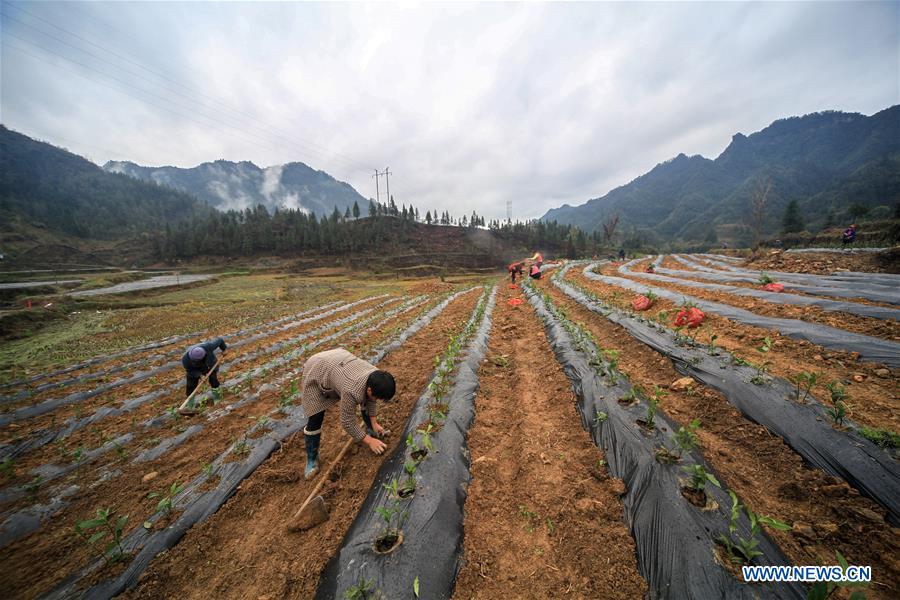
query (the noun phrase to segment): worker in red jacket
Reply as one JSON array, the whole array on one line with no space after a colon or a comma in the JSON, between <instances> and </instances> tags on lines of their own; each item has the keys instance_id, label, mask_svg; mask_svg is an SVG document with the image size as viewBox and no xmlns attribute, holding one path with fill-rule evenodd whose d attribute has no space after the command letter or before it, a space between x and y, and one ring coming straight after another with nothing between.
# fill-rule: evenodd
<instances>
[{"instance_id":1,"label":"worker in red jacket","mask_svg":"<svg viewBox=\"0 0 900 600\"><path fill-rule=\"evenodd\" d=\"M508 271L511 279L511 283L515 284L517 275L522 277L523 273L524 261L521 261L513 263L508 266Z\"/></svg>"}]
</instances>

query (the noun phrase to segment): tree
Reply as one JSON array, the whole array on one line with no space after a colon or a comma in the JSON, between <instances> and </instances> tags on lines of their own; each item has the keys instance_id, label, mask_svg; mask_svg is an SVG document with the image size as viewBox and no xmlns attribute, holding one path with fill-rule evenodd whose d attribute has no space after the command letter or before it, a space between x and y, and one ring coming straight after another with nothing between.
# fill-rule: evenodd
<instances>
[{"instance_id":1,"label":"tree","mask_svg":"<svg viewBox=\"0 0 900 600\"><path fill-rule=\"evenodd\" d=\"M369 207L368 211L370 217L375 217L377 214L377 207L375 203L374 199L370 199L369 202Z\"/></svg>"},{"instance_id":2,"label":"tree","mask_svg":"<svg viewBox=\"0 0 900 600\"><path fill-rule=\"evenodd\" d=\"M349 220L351 217L351 210L348 206L344 214L344 220Z\"/></svg>"},{"instance_id":3,"label":"tree","mask_svg":"<svg viewBox=\"0 0 900 600\"><path fill-rule=\"evenodd\" d=\"M617 213L607 218L602 224L604 241L605 241L606 245L613 245L615 233L621 216Z\"/></svg>"},{"instance_id":4,"label":"tree","mask_svg":"<svg viewBox=\"0 0 900 600\"><path fill-rule=\"evenodd\" d=\"M360 215L360 209L357 201L354 201L354 203L352 209L353 218L355 219L359 219Z\"/></svg>"},{"instance_id":5,"label":"tree","mask_svg":"<svg viewBox=\"0 0 900 600\"><path fill-rule=\"evenodd\" d=\"M761 240L762 232L767 214L767 205L772 186L771 178L767 177L761 177L757 182L754 189L751 193L749 199L751 229L754 235L754 249L758 248Z\"/></svg>"},{"instance_id":6,"label":"tree","mask_svg":"<svg viewBox=\"0 0 900 600\"><path fill-rule=\"evenodd\" d=\"M794 233L803 231L804 225L800 212L797 200L793 198L788 204L785 210L782 221L782 233Z\"/></svg>"},{"instance_id":7,"label":"tree","mask_svg":"<svg viewBox=\"0 0 900 600\"><path fill-rule=\"evenodd\" d=\"M850 205L847 211L849 216L851 220L855 220L864 218L868 215L870 211L869 207L857 202Z\"/></svg>"},{"instance_id":8,"label":"tree","mask_svg":"<svg viewBox=\"0 0 900 600\"><path fill-rule=\"evenodd\" d=\"M426 214L425 220L426 224L431 225L432 221L432 219L430 211L427 211Z\"/></svg>"}]
</instances>

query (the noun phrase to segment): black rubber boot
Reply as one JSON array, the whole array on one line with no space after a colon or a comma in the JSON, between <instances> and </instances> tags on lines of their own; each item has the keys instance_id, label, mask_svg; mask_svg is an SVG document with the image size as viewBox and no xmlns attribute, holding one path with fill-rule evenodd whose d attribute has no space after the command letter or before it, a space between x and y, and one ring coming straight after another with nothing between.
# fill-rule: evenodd
<instances>
[{"instance_id":1,"label":"black rubber boot","mask_svg":"<svg viewBox=\"0 0 900 600\"><path fill-rule=\"evenodd\" d=\"M308 480L314 477L319 471L319 463L318 458L321 433L321 429L310 434L304 429L304 433L307 457L307 461L304 473L304 478Z\"/></svg>"}]
</instances>

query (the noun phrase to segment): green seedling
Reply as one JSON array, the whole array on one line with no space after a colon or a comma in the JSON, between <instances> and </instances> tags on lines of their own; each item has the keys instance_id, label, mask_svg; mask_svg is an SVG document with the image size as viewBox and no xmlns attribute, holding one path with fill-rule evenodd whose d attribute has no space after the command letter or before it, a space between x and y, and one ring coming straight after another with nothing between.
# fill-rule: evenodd
<instances>
[{"instance_id":1,"label":"green seedling","mask_svg":"<svg viewBox=\"0 0 900 600\"><path fill-rule=\"evenodd\" d=\"M120 461L121 460L125 460L128 455L128 450L121 445L114 442L115 450Z\"/></svg>"},{"instance_id":2,"label":"green seedling","mask_svg":"<svg viewBox=\"0 0 900 600\"><path fill-rule=\"evenodd\" d=\"M80 462L84 456L85 452L84 446L83 445L74 450L71 454L71 462L76 463Z\"/></svg>"},{"instance_id":3,"label":"green seedling","mask_svg":"<svg viewBox=\"0 0 900 600\"><path fill-rule=\"evenodd\" d=\"M640 384L633 384L627 393L619 399L619 403L628 404L628 405L633 404L639 401L641 396L645 395L643 388Z\"/></svg>"},{"instance_id":4,"label":"green seedling","mask_svg":"<svg viewBox=\"0 0 900 600\"><path fill-rule=\"evenodd\" d=\"M75 526L75 531L77 535L86 541L88 545L92 546L105 537L109 536L110 540L105 547L101 555L105 562L109 564L122 560L126 554L122 543L123 531L128 519L128 514L114 520L114 513L110 507L103 509L97 509L95 518L78 522Z\"/></svg>"},{"instance_id":5,"label":"green seedling","mask_svg":"<svg viewBox=\"0 0 900 600\"><path fill-rule=\"evenodd\" d=\"M766 273L762 272L759 277L757 281L759 285L766 285L772 283L774 283L774 279Z\"/></svg>"},{"instance_id":6,"label":"green seedling","mask_svg":"<svg viewBox=\"0 0 900 600\"><path fill-rule=\"evenodd\" d=\"M718 338L717 334L710 334L707 344L707 353L711 356L715 356L719 354L718 348L715 343Z\"/></svg>"},{"instance_id":7,"label":"green seedling","mask_svg":"<svg viewBox=\"0 0 900 600\"><path fill-rule=\"evenodd\" d=\"M27 484L25 486L26 491L33 500L36 497L39 490L45 481L41 475L37 475Z\"/></svg>"},{"instance_id":8,"label":"green seedling","mask_svg":"<svg viewBox=\"0 0 900 600\"><path fill-rule=\"evenodd\" d=\"M655 416L659 405L661 401L668 393L663 390L658 386L654 384L654 391L652 395L648 400L646 419L646 427L652 430L655 426Z\"/></svg>"},{"instance_id":9,"label":"green seedling","mask_svg":"<svg viewBox=\"0 0 900 600\"><path fill-rule=\"evenodd\" d=\"M278 404L279 408L284 409L292 405L294 401L289 397L281 394L279 398Z\"/></svg>"},{"instance_id":10,"label":"green seedling","mask_svg":"<svg viewBox=\"0 0 900 600\"><path fill-rule=\"evenodd\" d=\"M167 408L166 411L169 415L174 421L178 421L180 419L180 415L178 412L178 405L174 405Z\"/></svg>"},{"instance_id":11,"label":"green seedling","mask_svg":"<svg viewBox=\"0 0 900 600\"><path fill-rule=\"evenodd\" d=\"M347 589L344 596L345 600L369 600L379 597L373 580L365 579L360 579L357 584Z\"/></svg>"},{"instance_id":12,"label":"green seedling","mask_svg":"<svg viewBox=\"0 0 900 600\"><path fill-rule=\"evenodd\" d=\"M11 479L15 478L15 460L11 457L7 457L0 464L0 470L7 479Z\"/></svg>"},{"instance_id":13,"label":"green seedling","mask_svg":"<svg viewBox=\"0 0 900 600\"><path fill-rule=\"evenodd\" d=\"M829 390L832 404L832 407L826 409L827 414L831 417L835 424L842 425L847 415L847 406L845 402L846 394L846 388L837 381L829 382L825 387Z\"/></svg>"},{"instance_id":14,"label":"green seedling","mask_svg":"<svg viewBox=\"0 0 900 600\"><path fill-rule=\"evenodd\" d=\"M242 439L235 444L233 452L237 455L242 455L246 454L250 452L250 448L246 440Z\"/></svg>"},{"instance_id":15,"label":"green seedling","mask_svg":"<svg viewBox=\"0 0 900 600\"><path fill-rule=\"evenodd\" d=\"M807 400L813 387L817 381L819 374L814 372L807 372L803 371L790 377L790 381L795 384L796 388L794 395L794 399L798 402L802 403Z\"/></svg>"},{"instance_id":16,"label":"green seedling","mask_svg":"<svg viewBox=\"0 0 900 600\"><path fill-rule=\"evenodd\" d=\"M772 349L773 342L770 337L765 337L761 346L756 349L761 353L767 353Z\"/></svg>"},{"instance_id":17,"label":"green seedling","mask_svg":"<svg viewBox=\"0 0 900 600\"><path fill-rule=\"evenodd\" d=\"M412 477L415 473L417 469L417 463L410 461L406 461L404 465L404 470L408 476Z\"/></svg>"},{"instance_id":18,"label":"green seedling","mask_svg":"<svg viewBox=\"0 0 900 600\"><path fill-rule=\"evenodd\" d=\"M173 498L184 489L184 486L178 484L178 482L174 482L167 491L161 492L162 493L154 492L147 495L148 499L161 498L157 504L157 511L165 515L169 515L173 509Z\"/></svg>"},{"instance_id":19,"label":"green seedling","mask_svg":"<svg viewBox=\"0 0 900 600\"><path fill-rule=\"evenodd\" d=\"M206 476L208 478L212 476L213 472L213 465L210 463L203 463L202 466L202 471Z\"/></svg>"},{"instance_id":20,"label":"green seedling","mask_svg":"<svg viewBox=\"0 0 900 600\"><path fill-rule=\"evenodd\" d=\"M681 426L674 436L675 442L679 449L678 456L691 451L699 446L699 439L696 432L700 427L700 421L696 418L687 427Z\"/></svg>"},{"instance_id":21,"label":"green seedling","mask_svg":"<svg viewBox=\"0 0 900 600\"><path fill-rule=\"evenodd\" d=\"M767 384L769 380L767 374L771 365L771 361L766 361L761 364L750 364L757 371L750 381L755 385L763 385Z\"/></svg>"},{"instance_id":22,"label":"green seedling","mask_svg":"<svg viewBox=\"0 0 900 600\"><path fill-rule=\"evenodd\" d=\"M604 423L608 420L608 415L604 411L596 410L594 421L595 426L598 426Z\"/></svg>"},{"instance_id":23,"label":"green seedling","mask_svg":"<svg viewBox=\"0 0 900 600\"><path fill-rule=\"evenodd\" d=\"M696 464L695 465L685 466L681 468L691 476L689 485L692 489L705 492L705 487L708 482L718 487L722 487L718 481L712 474L707 472L702 465Z\"/></svg>"},{"instance_id":24,"label":"green seedling","mask_svg":"<svg viewBox=\"0 0 900 600\"><path fill-rule=\"evenodd\" d=\"M519 505L519 514L522 518L526 520L526 524L523 526L526 531L533 533L535 529L533 522L535 520L540 520L537 514L531 511L524 505Z\"/></svg>"},{"instance_id":25,"label":"green seedling","mask_svg":"<svg viewBox=\"0 0 900 600\"><path fill-rule=\"evenodd\" d=\"M251 420L255 420L259 426L265 426L270 421L270 417L267 415L260 415L256 417L250 417Z\"/></svg>"},{"instance_id":26,"label":"green seedling","mask_svg":"<svg viewBox=\"0 0 900 600\"><path fill-rule=\"evenodd\" d=\"M739 366L752 366L752 363L742 358L735 354L732 354L732 364Z\"/></svg>"},{"instance_id":27,"label":"green seedling","mask_svg":"<svg viewBox=\"0 0 900 600\"><path fill-rule=\"evenodd\" d=\"M720 535L718 540L727 551L732 562L740 564L746 564L762 554L757 548L759 543L757 537L761 530L760 523L778 530L786 531L791 529L790 525L767 516L758 515L746 506L740 503L734 491L728 491L732 500L731 517L728 530L730 535ZM737 524L742 509L750 521L750 537L744 538L739 535L735 536Z\"/></svg>"},{"instance_id":28,"label":"green seedling","mask_svg":"<svg viewBox=\"0 0 900 600\"><path fill-rule=\"evenodd\" d=\"M827 600L832 597L839 588L851 590L848 600L865 600L866 597L864 591L856 588L864 588L868 586L869 582L859 582L841 581L835 582L819 581L812 584L807 593L807 600ZM844 556L838 551L836 551L836 558L844 573L845 577L849 566L848 562Z\"/></svg>"},{"instance_id":29,"label":"green seedling","mask_svg":"<svg viewBox=\"0 0 900 600\"><path fill-rule=\"evenodd\" d=\"M400 508L399 502L395 500L390 504L376 508L376 512L383 521L381 532L376 539L375 543L376 547L379 551L389 551L398 541L401 534L402 527L408 515L408 513Z\"/></svg>"},{"instance_id":30,"label":"green seedling","mask_svg":"<svg viewBox=\"0 0 900 600\"><path fill-rule=\"evenodd\" d=\"M546 520L547 529L548 531L548 535L549 535L553 536L556 530L556 526L549 517Z\"/></svg>"}]
</instances>

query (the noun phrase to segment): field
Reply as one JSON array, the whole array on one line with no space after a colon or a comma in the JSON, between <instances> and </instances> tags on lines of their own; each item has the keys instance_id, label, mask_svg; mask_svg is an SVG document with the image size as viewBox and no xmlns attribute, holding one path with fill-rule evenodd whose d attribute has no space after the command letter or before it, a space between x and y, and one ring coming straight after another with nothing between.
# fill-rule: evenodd
<instances>
[{"instance_id":1,"label":"field","mask_svg":"<svg viewBox=\"0 0 900 600\"><path fill-rule=\"evenodd\" d=\"M366 277L335 268L307 274L230 273L190 286L105 298L0 347L0 562L0 597L7 598L248 598L640 598L803 598L831 591L796 583L745 584L742 565L870 565L873 582L858 589L871 599L900 596L900 498L899 275L805 270L794 262L821 258L792 255L781 272L717 254L639 258L627 263L575 262L546 269L544 278L513 286L498 275L407 279ZM311 531L289 531L290 519L316 483L302 479L305 454L298 387L304 363L313 353L341 345L396 375L397 397L379 409L379 420L391 430L383 457L353 446L323 487L331 518ZM174 410L185 396L180 356L191 344L218 336L226 339L222 398L203 391L203 413L187 418ZM322 437L321 464L331 465L345 439L336 411L329 411ZM374 551L376 539L401 530L401 543L383 555ZM88 288L116 282L109 274L91 276ZM780 293L762 291L768 279L785 286ZM632 304L643 293L649 308Z\"/></svg>"}]
</instances>

